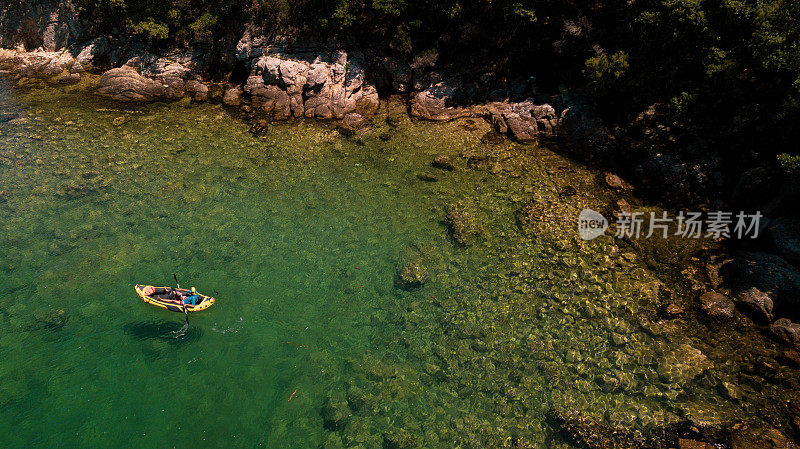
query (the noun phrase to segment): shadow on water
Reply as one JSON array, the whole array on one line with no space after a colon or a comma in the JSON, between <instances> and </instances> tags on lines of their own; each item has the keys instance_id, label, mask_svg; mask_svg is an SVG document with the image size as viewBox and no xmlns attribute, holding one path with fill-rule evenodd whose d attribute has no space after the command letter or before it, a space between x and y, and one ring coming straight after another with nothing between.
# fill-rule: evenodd
<instances>
[{"instance_id":1,"label":"shadow on water","mask_svg":"<svg viewBox=\"0 0 800 449\"><path fill-rule=\"evenodd\" d=\"M143 341L150 340L159 340L177 345L183 345L197 341L203 336L203 331L194 325L184 329L185 324L183 322L161 321L139 321L126 324L124 327L125 332L137 340Z\"/></svg>"}]
</instances>

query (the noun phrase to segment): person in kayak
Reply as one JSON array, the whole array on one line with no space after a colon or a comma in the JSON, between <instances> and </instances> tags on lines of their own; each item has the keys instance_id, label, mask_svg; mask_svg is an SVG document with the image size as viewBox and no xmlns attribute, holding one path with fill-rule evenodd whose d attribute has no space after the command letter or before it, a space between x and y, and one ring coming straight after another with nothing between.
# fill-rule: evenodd
<instances>
[{"instance_id":1,"label":"person in kayak","mask_svg":"<svg viewBox=\"0 0 800 449\"><path fill-rule=\"evenodd\" d=\"M167 298L162 298L162 301L172 303L179 305L187 305L196 306L200 301L200 296L196 291L195 287L191 287L191 294L187 295L176 289L161 287L145 286L142 292L147 296L168 294Z\"/></svg>"}]
</instances>

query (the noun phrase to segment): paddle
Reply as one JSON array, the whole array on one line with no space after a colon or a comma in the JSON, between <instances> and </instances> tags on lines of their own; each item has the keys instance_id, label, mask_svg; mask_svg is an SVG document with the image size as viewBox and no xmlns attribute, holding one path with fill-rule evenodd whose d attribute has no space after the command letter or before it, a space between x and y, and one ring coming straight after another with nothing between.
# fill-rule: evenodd
<instances>
[{"instance_id":1,"label":"paddle","mask_svg":"<svg viewBox=\"0 0 800 449\"><path fill-rule=\"evenodd\" d=\"M189 323L188 312L186 306L186 304L182 302L182 305L183 309L186 319L186 324L188 328ZM175 273L173 273L173 276L176 283L178 289L180 289L180 285L179 284Z\"/></svg>"}]
</instances>

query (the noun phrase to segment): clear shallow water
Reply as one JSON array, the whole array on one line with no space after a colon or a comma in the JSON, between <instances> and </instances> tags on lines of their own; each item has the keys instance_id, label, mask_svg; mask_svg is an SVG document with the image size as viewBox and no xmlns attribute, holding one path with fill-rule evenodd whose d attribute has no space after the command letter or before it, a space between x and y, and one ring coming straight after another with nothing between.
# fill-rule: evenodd
<instances>
[{"instance_id":1,"label":"clear shallow water","mask_svg":"<svg viewBox=\"0 0 800 449\"><path fill-rule=\"evenodd\" d=\"M784 421L780 404L796 390L796 371L785 368L768 382L742 368L773 357L776 347L753 333L697 324L692 295L669 267L639 262L631 248L609 238L586 243L577 239L571 222L583 206L602 210L612 197L597 188L595 175L548 152L484 138L485 124L404 124L398 131L384 125L348 141L329 128L310 122L276 125L260 138L250 135L247 125L216 106L173 104L130 109L79 93L83 86L10 93L5 85L0 88L0 109L18 118L0 124L0 227L0 439L6 447L55 446L136 447L570 447L546 421L546 412L558 407L590 413L618 426L638 430L685 420L717 423L761 415L773 427ZM175 339L183 317L142 303L133 292L134 283L172 284L172 275L219 300L210 310L192 315L188 334ZM684 343L701 349L715 366L691 380L665 380L658 371ZM455 245L442 222L448 205L459 202L475 213L483 235L469 248ZM398 266L409 260L421 261L432 278L423 288L409 293L394 286ZM687 318L664 322L655 315L663 290L689 310ZM536 219L532 235L519 232L517 211L533 199ZM449 174L428 167L434 154L451 154L458 168ZM746 393L745 401L729 398L721 382L734 383ZM672 242L664 253L677 260L694 250ZM460 154L488 155L469 170ZM435 174L438 182L422 182L419 173ZM564 196L569 186L579 194Z\"/></svg>"}]
</instances>

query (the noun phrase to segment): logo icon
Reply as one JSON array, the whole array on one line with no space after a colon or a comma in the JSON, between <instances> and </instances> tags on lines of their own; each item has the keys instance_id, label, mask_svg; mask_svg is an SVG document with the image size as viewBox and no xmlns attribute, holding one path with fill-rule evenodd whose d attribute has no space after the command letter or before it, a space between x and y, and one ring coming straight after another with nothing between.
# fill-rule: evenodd
<instances>
[{"instance_id":1,"label":"logo icon","mask_svg":"<svg viewBox=\"0 0 800 449\"><path fill-rule=\"evenodd\" d=\"M599 213L590 209L585 209L580 212L578 219L578 231L580 238L587 241L592 240L604 234L608 227L608 220Z\"/></svg>"}]
</instances>

